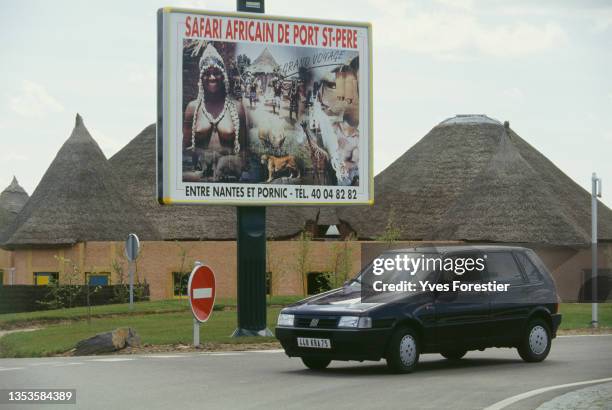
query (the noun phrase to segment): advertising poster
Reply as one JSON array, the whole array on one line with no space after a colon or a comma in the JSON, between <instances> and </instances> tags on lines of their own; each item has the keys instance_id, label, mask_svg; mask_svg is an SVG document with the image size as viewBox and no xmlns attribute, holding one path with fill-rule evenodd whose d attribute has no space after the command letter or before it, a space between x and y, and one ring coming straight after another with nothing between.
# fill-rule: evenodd
<instances>
[{"instance_id":1,"label":"advertising poster","mask_svg":"<svg viewBox=\"0 0 612 410\"><path fill-rule=\"evenodd\" d=\"M158 198L161 204L233 204L246 205L371 204L373 200L372 160L371 73L370 25L363 24L230 15L175 9L161 9L158 14Z\"/></svg>"}]
</instances>

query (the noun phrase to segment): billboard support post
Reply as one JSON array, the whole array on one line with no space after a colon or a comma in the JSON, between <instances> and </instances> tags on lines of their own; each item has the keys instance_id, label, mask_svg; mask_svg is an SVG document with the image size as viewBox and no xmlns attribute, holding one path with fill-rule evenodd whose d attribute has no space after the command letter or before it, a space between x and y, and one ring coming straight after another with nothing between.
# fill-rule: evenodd
<instances>
[{"instance_id":1,"label":"billboard support post","mask_svg":"<svg viewBox=\"0 0 612 410\"><path fill-rule=\"evenodd\" d=\"M266 236L265 207L261 206L255 207L245 207L240 206L236 207L237 217L237 300L238 326L232 335L233 337L248 336L272 336L271 331L267 328L266 284ZM260 9L254 9L248 11L263 13L264 7L264 1L260 0ZM241 4L246 2L237 1L237 11L241 11Z\"/></svg>"},{"instance_id":2,"label":"billboard support post","mask_svg":"<svg viewBox=\"0 0 612 410\"><path fill-rule=\"evenodd\" d=\"M266 207L237 207L237 298L238 326L232 337L249 336L272 336L271 330L267 329L266 314L266 226L265 219Z\"/></svg>"}]
</instances>

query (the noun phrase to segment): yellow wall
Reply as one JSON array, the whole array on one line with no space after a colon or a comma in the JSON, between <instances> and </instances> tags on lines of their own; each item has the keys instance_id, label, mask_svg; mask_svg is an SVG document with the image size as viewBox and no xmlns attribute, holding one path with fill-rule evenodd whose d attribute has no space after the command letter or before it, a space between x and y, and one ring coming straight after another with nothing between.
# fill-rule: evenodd
<instances>
[{"instance_id":1,"label":"yellow wall","mask_svg":"<svg viewBox=\"0 0 612 410\"><path fill-rule=\"evenodd\" d=\"M172 273L180 270L189 271L196 259L213 268L216 274L219 297L236 297L236 243L231 241L173 242L146 242L141 242L141 250L137 265L137 278L149 282L152 299L173 298ZM34 284L34 272L59 272L61 282L65 283L72 278L84 284L86 272L111 273L111 284L120 283L118 270L114 265L124 272L124 282L128 281L128 263L124 257L124 242L86 242L69 247L50 249L28 249L11 252L0 250L0 269L4 270L4 282L8 283L8 271L12 264L16 269L16 284ZM303 295L305 287L304 278L300 275L299 256L304 252L303 243L298 240L286 241L271 241L267 243L268 252L267 259L268 271L272 271L272 293L276 295ZM560 295L567 300L576 300L580 289L583 269L590 269L590 248L541 247L535 249L555 277ZM340 241L309 241L308 246L306 272L323 272L332 270L334 256L343 250L337 250L345 245ZM363 242L352 241L345 244L349 248L351 277L361 268L361 246ZM601 268L612 268L612 244L600 244L599 259ZM416 242L397 243L396 246L416 246ZM181 256L184 251L184 263Z\"/></svg>"}]
</instances>

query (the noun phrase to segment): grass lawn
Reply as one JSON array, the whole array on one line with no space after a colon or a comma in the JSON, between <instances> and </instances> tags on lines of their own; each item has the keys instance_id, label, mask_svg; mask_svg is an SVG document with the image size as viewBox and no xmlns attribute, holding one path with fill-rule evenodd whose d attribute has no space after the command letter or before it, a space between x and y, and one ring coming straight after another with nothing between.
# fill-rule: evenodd
<instances>
[{"instance_id":1,"label":"grass lawn","mask_svg":"<svg viewBox=\"0 0 612 410\"><path fill-rule=\"evenodd\" d=\"M53 322L79 320L87 319L88 315L88 307L77 307L75 308L6 314L0 314L0 330L5 329L9 329L31 325L45 325L45 322ZM172 299L147 302L140 302L134 303L134 310L129 310L129 304L118 304L95 306L91 306L91 314L93 318L102 318L106 316L129 315L140 315L189 311L190 307L187 299ZM302 298L301 296L274 296L268 299L268 305L279 305L283 306L294 302ZM216 300L215 308L232 307L236 307L236 300L228 298L221 298Z\"/></svg>"},{"instance_id":2,"label":"grass lawn","mask_svg":"<svg viewBox=\"0 0 612 410\"><path fill-rule=\"evenodd\" d=\"M590 327L591 319L591 304L583 303L562 303L560 306L560 312L563 316L560 329L565 330L584 328ZM600 303L599 306L598 313L599 327L603 327L612 328L612 303Z\"/></svg>"},{"instance_id":3,"label":"grass lawn","mask_svg":"<svg viewBox=\"0 0 612 410\"><path fill-rule=\"evenodd\" d=\"M133 327L141 337L144 344L189 344L192 340L192 318L187 301L168 300L137 303L133 312L128 311L128 305L111 305L94 307L93 311L95 316L90 323L83 319L86 315L86 308L80 308L4 315L0 315L0 325L38 322L40 326L46 320L71 320L68 322L50 324L45 328L37 331L8 334L0 339L0 357L31 357L52 355L71 350L78 341L119 327ZM236 327L236 311L217 311L201 329L201 343L245 343L273 341L275 338L230 338L231 334ZM568 330L589 327L591 316L591 304L561 304L560 311L563 315L561 329ZM271 330L274 326L281 304L293 302L296 297L273 299L267 313L268 325ZM612 327L612 303L599 304L599 318L601 327ZM223 300L226 306L236 305L234 300Z\"/></svg>"},{"instance_id":4,"label":"grass lawn","mask_svg":"<svg viewBox=\"0 0 612 410\"><path fill-rule=\"evenodd\" d=\"M193 320L190 312L181 312L139 315L118 316L94 319L88 324L86 320L76 322L55 324L37 331L8 334L0 339L0 357L29 357L46 356L64 352L73 348L78 341L92 336L98 333L109 331L119 327L133 327L141 337L144 344L173 344L178 343L191 344L193 335ZM220 311L214 313L209 321L201 326L201 342L232 343L273 342L275 338L230 338L231 333L236 329L236 311ZM275 324L280 307L268 308L267 316L269 328L272 329Z\"/></svg>"}]
</instances>

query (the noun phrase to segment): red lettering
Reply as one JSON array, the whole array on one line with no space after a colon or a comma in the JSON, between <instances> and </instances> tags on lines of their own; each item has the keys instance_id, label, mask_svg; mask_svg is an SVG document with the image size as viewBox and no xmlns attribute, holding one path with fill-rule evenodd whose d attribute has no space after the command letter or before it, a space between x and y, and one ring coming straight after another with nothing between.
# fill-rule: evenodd
<instances>
[{"instance_id":1,"label":"red lettering","mask_svg":"<svg viewBox=\"0 0 612 410\"><path fill-rule=\"evenodd\" d=\"M220 22L218 19L214 19L216 20L213 20L213 36L216 38L221 38L220 26L221 26Z\"/></svg>"},{"instance_id":2,"label":"red lettering","mask_svg":"<svg viewBox=\"0 0 612 410\"><path fill-rule=\"evenodd\" d=\"M266 23L265 28L265 35L266 41L273 42L274 42L273 25L271 24Z\"/></svg>"},{"instance_id":3,"label":"red lettering","mask_svg":"<svg viewBox=\"0 0 612 410\"><path fill-rule=\"evenodd\" d=\"M191 35L191 16L187 16L185 22L186 28L185 35L186 37L190 37Z\"/></svg>"},{"instance_id":4,"label":"red lettering","mask_svg":"<svg viewBox=\"0 0 612 410\"><path fill-rule=\"evenodd\" d=\"M239 23L239 39L241 40L245 40L245 30L246 26L244 22L245 21L240 20Z\"/></svg>"},{"instance_id":5,"label":"red lettering","mask_svg":"<svg viewBox=\"0 0 612 410\"><path fill-rule=\"evenodd\" d=\"M226 38L229 39L234 39L233 35L232 26L232 22L230 21L227 22L226 31Z\"/></svg>"},{"instance_id":6,"label":"red lettering","mask_svg":"<svg viewBox=\"0 0 612 410\"><path fill-rule=\"evenodd\" d=\"M212 37L211 28L211 23L210 19L206 19L204 34L204 38L205 37L209 38Z\"/></svg>"}]
</instances>

